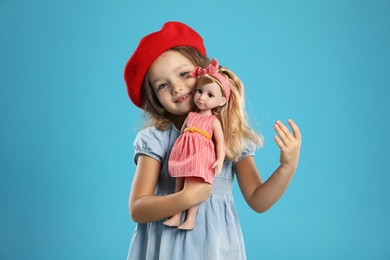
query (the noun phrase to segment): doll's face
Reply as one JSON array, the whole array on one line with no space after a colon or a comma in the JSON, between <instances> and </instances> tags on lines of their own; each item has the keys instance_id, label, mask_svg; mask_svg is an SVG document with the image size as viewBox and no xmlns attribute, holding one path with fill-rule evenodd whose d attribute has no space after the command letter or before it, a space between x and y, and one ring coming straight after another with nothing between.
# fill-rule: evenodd
<instances>
[{"instance_id":1,"label":"doll's face","mask_svg":"<svg viewBox=\"0 0 390 260\"><path fill-rule=\"evenodd\" d=\"M210 83L202 85L197 86L196 90L195 91L194 101L197 107L201 110L210 110L216 107L223 106L226 102L226 98L223 96L221 88L218 84L213 82L214 83Z\"/></svg>"}]
</instances>

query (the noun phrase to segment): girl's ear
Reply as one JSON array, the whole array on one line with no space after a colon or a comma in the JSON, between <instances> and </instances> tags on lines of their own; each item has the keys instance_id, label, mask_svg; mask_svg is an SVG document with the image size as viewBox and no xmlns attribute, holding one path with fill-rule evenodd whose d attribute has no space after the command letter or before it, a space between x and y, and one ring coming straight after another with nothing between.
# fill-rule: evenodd
<instances>
[{"instance_id":1,"label":"girl's ear","mask_svg":"<svg viewBox=\"0 0 390 260\"><path fill-rule=\"evenodd\" d=\"M221 102L219 106L221 107L227 103L227 101L226 97L222 97Z\"/></svg>"}]
</instances>

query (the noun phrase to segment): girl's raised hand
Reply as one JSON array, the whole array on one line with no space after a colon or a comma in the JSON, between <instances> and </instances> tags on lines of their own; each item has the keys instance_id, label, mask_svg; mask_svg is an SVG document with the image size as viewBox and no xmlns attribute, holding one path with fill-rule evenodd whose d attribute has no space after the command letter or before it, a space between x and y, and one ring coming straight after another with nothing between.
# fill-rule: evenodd
<instances>
[{"instance_id":1,"label":"girl's raised hand","mask_svg":"<svg viewBox=\"0 0 390 260\"><path fill-rule=\"evenodd\" d=\"M298 164L301 142L301 135L298 126L292 121L294 120L289 119L288 122L293 132L292 134L287 127L279 120L275 123L274 127L278 135L275 135L274 139L281 151L280 159L281 167L282 167L294 172Z\"/></svg>"}]
</instances>

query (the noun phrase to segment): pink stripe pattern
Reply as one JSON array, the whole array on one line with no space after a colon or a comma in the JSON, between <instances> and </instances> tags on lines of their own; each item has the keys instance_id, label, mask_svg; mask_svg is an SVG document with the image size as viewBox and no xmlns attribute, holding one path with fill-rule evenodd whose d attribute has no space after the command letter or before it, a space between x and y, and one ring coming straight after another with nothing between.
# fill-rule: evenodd
<instances>
[{"instance_id":1,"label":"pink stripe pattern","mask_svg":"<svg viewBox=\"0 0 390 260\"><path fill-rule=\"evenodd\" d=\"M213 141L197 131L187 131L182 133L176 141L171 151L169 159L168 168L170 176L175 177L201 177L205 182L212 183L214 178L214 170L212 169L212 165L215 161L215 149ZM192 112L188 115L187 124L188 128L194 127L208 134L212 137L213 131L212 126L217 117L213 115L204 116L194 112Z\"/></svg>"}]
</instances>

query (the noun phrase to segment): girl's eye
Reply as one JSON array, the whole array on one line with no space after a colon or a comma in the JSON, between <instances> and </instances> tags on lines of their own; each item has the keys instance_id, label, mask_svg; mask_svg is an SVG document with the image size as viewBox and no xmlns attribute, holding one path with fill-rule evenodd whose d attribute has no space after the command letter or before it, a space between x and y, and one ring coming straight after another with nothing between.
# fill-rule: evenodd
<instances>
[{"instance_id":1,"label":"girl's eye","mask_svg":"<svg viewBox=\"0 0 390 260\"><path fill-rule=\"evenodd\" d=\"M184 71L186 72L182 72L179 74L181 78L186 78L189 73L188 71Z\"/></svg>"},{"instance_id":2,"label":"girl's eye","mask_svg":"<svg viewBox=\"0 0 390 260\"><path fill-rule=\"evenodd\" d=\"M158 90L162 89L167 86L167 83L162 83L158 85L157 88Z\"/></svg>"}]
</instances>

